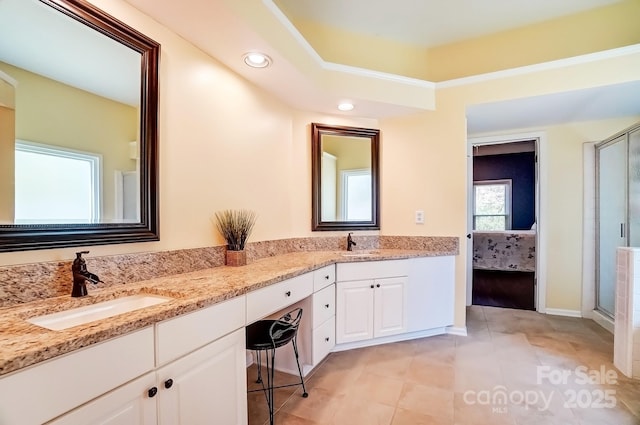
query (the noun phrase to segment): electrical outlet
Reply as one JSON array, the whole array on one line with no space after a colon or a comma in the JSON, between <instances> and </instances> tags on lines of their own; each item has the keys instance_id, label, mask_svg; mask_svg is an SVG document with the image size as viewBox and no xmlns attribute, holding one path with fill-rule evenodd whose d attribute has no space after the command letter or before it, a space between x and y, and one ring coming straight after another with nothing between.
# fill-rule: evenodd
<instances>
[{"instance_id":1,"label":"electrical outlet","mask_svg":"<svg viewBox=\"0 0 640 425\"><path fill-rule=\"evenodd\" d=\"M416 210L415 213L415 223L418 224L424 224L425 220L425 215L423 210Z\"/></svg>"}]
</instances>

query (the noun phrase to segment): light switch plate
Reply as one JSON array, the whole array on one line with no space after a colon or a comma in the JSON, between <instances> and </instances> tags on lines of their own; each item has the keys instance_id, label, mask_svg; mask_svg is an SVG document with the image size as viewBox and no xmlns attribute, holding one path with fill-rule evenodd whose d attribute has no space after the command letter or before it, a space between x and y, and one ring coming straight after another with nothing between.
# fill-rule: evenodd
<instances>
[{"instance_id":1,"label":"light switch plate","mask_svg":"<svg viewBox=\"0 0 640 425\"><path fill-rule=\"evenodd\" d=\"M418 224L424 224L425 219L425 215L423 210L416 210L415 213L415 223Z\"/></svg>"}]
</instances>

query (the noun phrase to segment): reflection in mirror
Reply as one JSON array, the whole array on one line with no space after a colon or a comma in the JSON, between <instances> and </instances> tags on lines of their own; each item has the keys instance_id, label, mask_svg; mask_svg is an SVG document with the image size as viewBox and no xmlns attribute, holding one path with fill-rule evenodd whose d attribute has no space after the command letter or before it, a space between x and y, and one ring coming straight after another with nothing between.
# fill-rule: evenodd
<instances>
[{"instance_id":1,"label":"reflection in mirror","mask_svg":"<svg viewBox=\"0 0 640 425\"><path fill-rule=\"evenodd\" d=\"M124 186L122 176L137 173L137 149L131 153L131 146L136 144L140 103L140 54L133 50L37 1L29 0L1 0L0 5L0 70L8 87L4 104L13 105L14 120L8 119L2 131L4 143L9 144L18 139L14 154L2 157L4 169L14 169L15 194L3 196L4 211L0 218L1 223L87 223L139 221L138 212L126 218L123 212L133 210L129 204L136 201L139 179L132 179L132 185ZM42 43L42 35L47 33L47 43Z\"/></svg>"},{"instance_id":2,"label":"reflection in mirror","mask_svg":"<svg viewBox=\"0 0 640 425\"><path fill-rule=\"evenodd\" d=\"M352 127L334 126L312 123L312 173L313 177L312 216L312 230L361 229L379 229L378 160L379 130Z\"/></svg>"},{"instance_id":3,"label":"reflection in mirror","mask_svg":"<svg viewBox=\"0 0 640 425\"><path fill-rule=\"evenodd\" d=\"M157 240L157 176L156 153L158 44L85 2L76 0L0 0L0 251L106 243Z\"/></svg>"}]
</instances>

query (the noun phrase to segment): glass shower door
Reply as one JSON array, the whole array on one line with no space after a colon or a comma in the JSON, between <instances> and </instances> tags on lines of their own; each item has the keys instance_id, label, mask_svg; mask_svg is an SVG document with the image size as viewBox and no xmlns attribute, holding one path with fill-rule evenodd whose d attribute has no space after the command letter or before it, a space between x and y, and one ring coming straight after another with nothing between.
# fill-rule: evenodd
<instances>
[{"instance_id":1,"label":"glass shower door","mask_svg":"<svg viewBox=\"0 0 640 425\"><path fill-rule=\"evenodd\" d=\"M616 261L616 252L618 247L627 245L627 160L627 149L626 134L598 148L598 239L598 267L596 294L596 309L613 318L615 310Z\"/></svg>"},{"instance_id":2,"label":"glass shower door","mask_svg":"<svg viewBox=\"0 0 640 425\"><path fill-rule=\"evenodd\" d=\"M629 245L633 247L640 247L640 128L629 133L629 192L628 196L629 210L629 215L628 219L629 225Z\"/></svg>"}]
</instances>

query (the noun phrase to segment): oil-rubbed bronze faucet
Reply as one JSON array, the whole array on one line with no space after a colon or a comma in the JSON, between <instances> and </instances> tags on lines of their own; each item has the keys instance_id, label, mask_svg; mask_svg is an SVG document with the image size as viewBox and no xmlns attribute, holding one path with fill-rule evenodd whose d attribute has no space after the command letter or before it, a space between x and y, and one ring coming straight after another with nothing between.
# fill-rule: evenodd
<instances>
[{"instance_id":1,"label":"oil-rubbed bronze faucet","mask_svg":"<svg viewBox=\"0 0 640 425\"><path fill-rule=\"evenodd\" d=\"M82 297L87 295L86 283L87 281L93 284L96 284L101 281L98 276L92 273L88 272L84 258L82 258L82 254L88 254L90 251L81 251L76 253L76 258L73 262L72 266L73 282L73 286L71 296L74 297Z\"/></svg>"},{"instance_id":2,"label":"oil-rubbed bronze faucet","mask_svg":"<svg viewBox=\"0 0 640 425\"><path fill-rule=\"evenodd\" d=\"M348 233L347 242L347 251L352 251L352 247L357 245L355 241L354 242L351 235L353 234L350 232Z\"/></svg>"}]
</instances>

